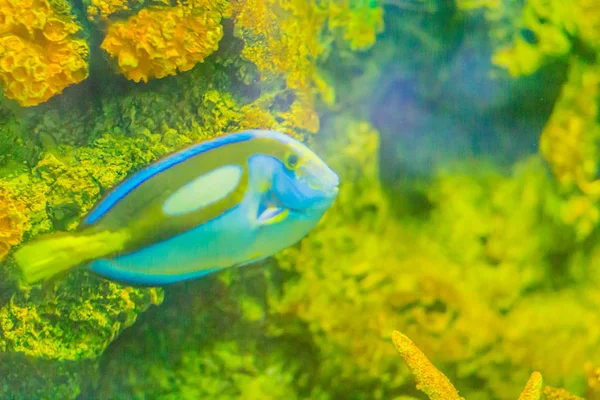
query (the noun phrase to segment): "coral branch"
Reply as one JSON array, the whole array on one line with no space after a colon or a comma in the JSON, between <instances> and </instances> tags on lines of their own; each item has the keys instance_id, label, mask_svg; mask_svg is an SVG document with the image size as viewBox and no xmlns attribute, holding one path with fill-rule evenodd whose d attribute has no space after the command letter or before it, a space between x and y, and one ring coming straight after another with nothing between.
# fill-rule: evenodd
<instances>
[{"instance_id":1,"label":"coral branch","mask_svg":"<svg viewBox=\"0 0 600 400\"><path fill-rule=\"evenodd\" d=\"M417 383L417 388L427 394L431 400L465 400L459 396L458 392L443 373L436 369L423 353L418 349L410 339L398 331L394 331L392 337L394 344L401 355L414 375Z\"/></svg>"},{"instance_id":2,"label":"coral branch","mask_svg":"<svg viewBox=\"0 0 600 400\"><path fill-rule=\"evenodd\" d=\"M519 400L539 400L541 396L542 392L543 380L542 376L539 372L535 371L531 375L524 389L519 397Z\"/></svg>"}]
</instances>

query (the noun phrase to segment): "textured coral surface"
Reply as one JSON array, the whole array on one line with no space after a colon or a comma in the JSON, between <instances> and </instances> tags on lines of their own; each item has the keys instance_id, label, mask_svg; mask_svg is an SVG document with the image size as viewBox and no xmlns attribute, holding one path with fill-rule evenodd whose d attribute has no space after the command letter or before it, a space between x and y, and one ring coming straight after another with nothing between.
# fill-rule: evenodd
<instances>
[{"instance_id":1,"label":"textured coral surface","mask_svg":"<svg viewBox=\"0 0 600 400\"><path fill-rule=\"evenodd\" d=\"M118 60L119 69L127 78L137 82L141 80L145 82L150 78L160 78L189 70L216 50L223 35L221 20L223 14L228 15L226 1L202 0L194 0L190 5L173 7L155 7L142 10L125 21L120 21L110 24L101 47Z\"/></svg>"},{"instance_id":2,"label":"textured coral surface","mask_svg":"<svg viewBox=\"0 0 600 400\"><path fill-rule=\"evenodd\" d=\"M453 399L458 400L464 400L443 373L435 368L427 358L413 342L407 337L398 331L394 331L392 335L392 339L396 348L415 377L418 389L426 393L431 400ZM566 390L554 388L548 386L544 387L542 375L535 370L531 375L519 397L518 400L579 400L583 399L569 393Z\"/></svg>"},{"instance_id":3,"label":"textured coral surface","mask_svg":"<svg viewBox=\"0 0 600 400\"><path fill-rule=\"evenodd\" d=\"M62 14L53 8L52 3L46 0L30 0L26 1L2 0L0 4L0 80L4 86L4 94L11 99L17 99L22 106L33 106L44 102L53 96L62 92L67 86L81 82L88 76L87 58L88 54L88 46L86 42L73 36L81 29L69 13Z\"/></svg>"}]
</instances>

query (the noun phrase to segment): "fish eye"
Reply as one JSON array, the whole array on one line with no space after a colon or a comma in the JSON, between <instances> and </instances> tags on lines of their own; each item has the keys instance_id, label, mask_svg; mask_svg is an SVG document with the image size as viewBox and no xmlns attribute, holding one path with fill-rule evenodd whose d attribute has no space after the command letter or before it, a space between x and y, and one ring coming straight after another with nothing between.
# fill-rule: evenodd
<instances>
[{"instance_id":1,"label":"fish eye","mask_svg":"<svg viewBox=\"0 0 600 400\"><path fill-rule=\"evenodd\" d=\"M290 153L286 158L285 163L286 167L289 169L293 170L297 168L299 163L299 159L298 155L294 153Z\"/></svg>"}]
</instances>

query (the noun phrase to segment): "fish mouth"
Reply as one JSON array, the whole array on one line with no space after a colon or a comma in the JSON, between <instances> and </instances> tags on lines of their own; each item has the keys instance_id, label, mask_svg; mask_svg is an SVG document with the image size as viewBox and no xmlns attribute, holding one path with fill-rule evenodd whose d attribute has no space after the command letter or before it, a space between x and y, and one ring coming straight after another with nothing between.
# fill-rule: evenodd
<instances>
[{"instance_id":1,"label":"fish mouth","mask_svg":"<svg viewBox=\"0 0 600 400\"><path fill-rule=\"evenodd\" d=\"M326 191L326 197L331 200L331 199L335 199L338 195L340 190L340 186L339 184L335 186Z\"/></svg>"}]
</instances>

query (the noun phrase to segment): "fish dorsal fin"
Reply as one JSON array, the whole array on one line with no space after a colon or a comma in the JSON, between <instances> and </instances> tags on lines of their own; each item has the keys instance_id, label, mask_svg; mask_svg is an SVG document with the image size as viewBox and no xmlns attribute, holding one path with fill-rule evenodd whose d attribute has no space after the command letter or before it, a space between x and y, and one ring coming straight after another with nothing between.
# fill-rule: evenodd
<instances>
[{"instance_id":1,"label":"fish dorsal fin","mask_svg":"<svg viewBox=\"0 0 600 400\"><path fill-rule=\"evenodd\" d=\"M163 205L163 211L166 215L173 216L179 216L193 212L215 203L225 198L233 192L238 186L242 178L243 170L239 165L225 165L200 176L196 178L176 191L166 199Z\"/></svg>"},{"instance_id":2,"label":"fish dorsal fin","mask_svg":"<svg viewBox=\"0 0 600 400\"><path fill-rule=\"evenodd\" d=\"M251 131L244 131L237 133L228 135L194 145L178 152L169 155L149 166L137 172L117 186L110 192L100 202L87 216L82 223L86 226L94 223L104 216L109 210L129 193L146 181L161 172L192 157L213 149L230 144L249 140L253 138L255 134Z\"/></svg>"}]
</instances>

